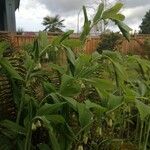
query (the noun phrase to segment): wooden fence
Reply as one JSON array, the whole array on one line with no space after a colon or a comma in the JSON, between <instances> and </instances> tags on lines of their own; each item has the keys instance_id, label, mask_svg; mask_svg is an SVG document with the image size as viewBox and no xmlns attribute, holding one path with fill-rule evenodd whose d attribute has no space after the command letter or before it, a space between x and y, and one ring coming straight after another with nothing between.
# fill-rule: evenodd
<instances>
[{"instance_id":1,"label":"wooden fence","mask_svg":"<svg viewBox=\"0 0 150 150\"><path fill-rule=\"evenodd\" d=\"M122 40L122 44L117 47L118 51L119 51L125 54L129 53L136 54L141 54L139 55L143 54L144 50L143 46L144 44L144 42L147 38L150 39L150 35L138 35L136 36L132 36L130 42L129 42L125 39ZM15 45L19 47L20 46L23 44L32 43L34 40L36 36L34 35L21 35L11 34L11 38L12 40L15 44ZM97 46L101 39L99 38L101 37L90 37L89 39L88 37L87 43L86 41L85 47L84 49L85 53L90 54L96 50ZM50 41L51 41L54 36L48 36ZM77 36L75 37L70 37L73 38L78 38Z\"/></svg>"}]
</instances>

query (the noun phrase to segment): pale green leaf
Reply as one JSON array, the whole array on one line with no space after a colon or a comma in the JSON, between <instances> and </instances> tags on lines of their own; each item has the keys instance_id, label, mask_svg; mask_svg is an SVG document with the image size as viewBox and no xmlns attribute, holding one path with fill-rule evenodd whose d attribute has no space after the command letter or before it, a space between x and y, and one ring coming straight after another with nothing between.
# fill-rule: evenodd
<instances>
[{"instance_id":1,"label":"pale green leaf","mask_svg":"<svg viewBox=\"0 0 150 150\"><path fill-rule=\"evenodd\" d=\"M79 116L79 121L82 128L88 125L92 120L92 113L88 110L90 109L87 109L85 104L81 103L79 103L77 104Z\"/></svg>"},{"instance_id":2,"label":"pale green leaf","mask_svg":"<svg viewBox=\"0 0 150 150\"><path fill-rule=\"evenodd\" d=\"M104 8L104 4L102 2L99 6L97 11L93 19L93 24L95 24L99 22L102 16L102 15Z\"/></svg>"},{"instance_id":3,"label":"pale green leaf","mask_svg":"<svg viewBox=\"0 0 150 150\"><path fill-rule=\"evenodd\" d=\"M150 106L149 106L138 100L136 100L136 105L140 114L140 117L142 121L144 121L146 117L150 115Z\"/></svg>"},{"instance_id":4,"label":"pale green leaf","mask_svg":"<svg viewBox=\"0 0 150 150\"><path fill-rule=\"evenodd\" d=\"M60 88L60 93L64 96L73 96L79 93L81 89L80 81L75 78L64 74L62 77L62 80Z\"/></svg>"},{"instance_id":5,"label":"pale green leaf","mask_svg":"<svg viewBox=\"0 0 150 150\"><path fill-rule=\"evenodd\" d=\"M112 94L109 94L108 103L108 107L110 110L115 108L121 105L123 101L123 97L121 96L116 96Z\"/></svg>"},{"instance_id":6,"label":"pale green leaf","mask_svg":"<svg viewBox=\"0 0 150 150\"><path fill-rule=\"evenodd\" d=\"M103 19L108 19L112 17L113 15L118 13L123 6L123 4L121 3L116 3L114 6L109 9L108 8L105 12L104 10L103 17Z\"/></svg>"}]
</instances>

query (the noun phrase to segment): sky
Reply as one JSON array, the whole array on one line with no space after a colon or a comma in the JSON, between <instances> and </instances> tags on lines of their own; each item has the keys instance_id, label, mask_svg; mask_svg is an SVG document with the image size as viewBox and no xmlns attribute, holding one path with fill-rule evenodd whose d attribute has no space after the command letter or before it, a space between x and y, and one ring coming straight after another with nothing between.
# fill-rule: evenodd
<instances>
[{"instance_id":1,"label":"sky","mask_svg":"<svg viewBox=\"0 0 150 150\"><path fill-rule=\"evenodd\" d=\"M91 18L93 14L96 10L96 5L94 4L98 4L100 0L20 0L20 6L19 10L16 11L16 19L17 29L21 28L25 31L39 31L44 29L44 27L42 24L43 18L48 15L50 16L54 16L58 14L61 18L66 20L64 21L65 29L64 30L72 29L76 32L78 29L78 18L79 20L79 27L80 31L82 29L83 21L84 21L82 13L82 7L83 5L87 6L87 10ZM134 30L139 30L139 25L141 24L142 20L142 19L145 14L150 8L150 0L106 0L108 4L113 4L117 1L121 1L124 5L123 9L120 11L126 16L125 23L129 26ZM111 24L109 28L115 31L118 29Z\"/></svg>"}]
</instances>

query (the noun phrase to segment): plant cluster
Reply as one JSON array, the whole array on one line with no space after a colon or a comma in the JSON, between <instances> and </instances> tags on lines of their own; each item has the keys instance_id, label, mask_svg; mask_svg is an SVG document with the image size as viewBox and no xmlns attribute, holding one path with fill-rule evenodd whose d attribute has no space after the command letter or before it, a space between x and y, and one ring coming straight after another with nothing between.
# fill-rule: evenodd
<instances>
[{"instance_id":1,"label":"plant cluster","mask_svg":"<svg viewBox=\"0 0 150 150\"><path fill-rule=\"evenodd\" d=\"M0 79L0 96L0 102L4 107L0 107L1 114L6 114L2 118L0 115L0 150L11 150L15 149L22 150L83 150L128 149L140 149L145 150L149 148L150 114L149 94L150 85L149 81L150 67L150 63L147 59L142 59L138 56L123 56L116 52L104 51L100 54L96 52L91 55L87 55L82 53L75 55L73 49L77 47L82 47L93 25L105 18L116 22L126 38L129 38L129 33L130 28L121 21L125 18L119 12L123 4L118 3L110 9L104 11L103 3L100 5L93 21L89 21L85 7L83 7L85 19L84 29L79 40L74 41L68 38L74 31L69 31L51 41L51 43L46 44L46 39L43 33L36 39L31 49L27 51L18 53L14 53L9 56L4 54L6 49L12 48L9 44L4 42L0 42L0 78L7 79L2 82ZM61 64L51 61L49 55L52 51L57 53L64 51L66 58L66 64ZM47 58L47 68L42 67ZM7 90L8 95L2 91ZM13 114L12 118L7 114ZM12 97L11 102L9 96Z\"/></svg>"}]
</instances>

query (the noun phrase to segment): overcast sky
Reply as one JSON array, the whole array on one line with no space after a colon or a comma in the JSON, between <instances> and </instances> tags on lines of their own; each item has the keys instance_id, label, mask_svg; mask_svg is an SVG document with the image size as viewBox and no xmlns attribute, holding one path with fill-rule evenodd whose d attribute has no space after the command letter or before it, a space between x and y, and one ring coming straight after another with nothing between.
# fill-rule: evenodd
<instances>
[{"instance_id":1,"label":"overcast sky","mask_svg":"<svg viewBox=\"0 0 150 150\"><path fill-rule=\"evenodd\" d=\"M64 23L66 27L65 30L70 29L74 29L76 32L77 28L77 20L79 12L80 12L83 5L89 6L93 6L94 0L24 0L20 0L20 6L19 10L16 11L16 16L17 28L23 28L24 31L36 31L43 30L44 28L42 24L43 17L47 16L47 15L51 16L55 16L57 14L61 15L61 19L65 19ZM139 29L139 25L141 24L142 18L145 14L150 8L150 0L119 0L124 3L124 7L122 11L122 13L126 16L126 20L125 21L132 29L137 30ZM80 20L80 26L82 26L83 21L82 12L79 16ZM92 17L93 8L88 8L89 15L91 15ZM114 0L109 0L109 2L112 2L116 0ZM97 0L95 0L95 1L99 1ZM114 29L114 27L111 28Z\"/></svg>"}]
</instances>

